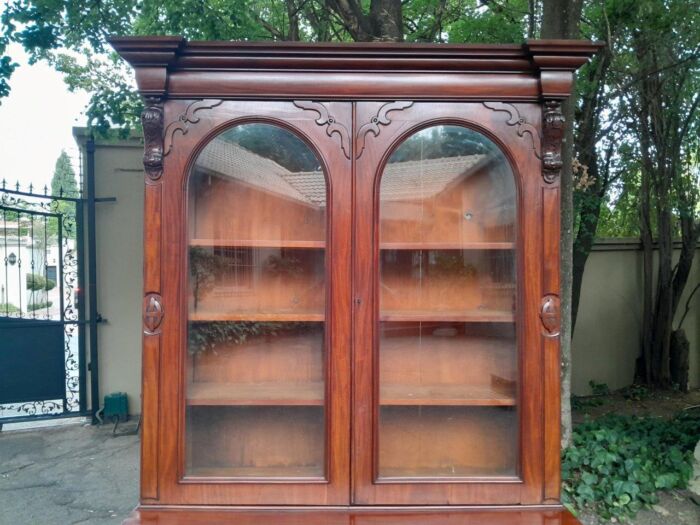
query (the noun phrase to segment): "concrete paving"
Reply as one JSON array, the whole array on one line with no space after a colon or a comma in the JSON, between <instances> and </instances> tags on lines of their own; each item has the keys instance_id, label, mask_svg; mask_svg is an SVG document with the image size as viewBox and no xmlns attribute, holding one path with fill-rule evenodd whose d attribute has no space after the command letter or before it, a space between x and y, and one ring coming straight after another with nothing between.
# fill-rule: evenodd
<instances>
[{"instance_id":1,"label":"concrete paving","mask_svg":"<svg viewBox=\"0 0 700 525\"><path fill-rule=\"evenodd\" d=\"M138 466L139 443L136 435L113 437L110 424L102 427L79 424L54 428L0 432L0 525L62 525L86 523L95 525L120 524L137 504L139 471Z\"/></svg>"},{"instance_id":2,"label":"concrete paving","mask_svg":"<svg viewBox=\"0 0 700 525\"><path fill-rule=\"evenodd\" d=\"M93 525L120 524L137 504L139 470L138 465L139 441L136 435L113 437L110 424L100 427L81 424L52 428L0 432L0 525L63 525L83 523ZM694 502L697 495L689 490L661 494L658 506L640 512L630 525L696 525L700 523L700 501ZM596 516L585 513L580 517L584 525L594 525L601 523ZM696 475L700 476L700 443L696 451Z\"/></svg>"}]
</instances>

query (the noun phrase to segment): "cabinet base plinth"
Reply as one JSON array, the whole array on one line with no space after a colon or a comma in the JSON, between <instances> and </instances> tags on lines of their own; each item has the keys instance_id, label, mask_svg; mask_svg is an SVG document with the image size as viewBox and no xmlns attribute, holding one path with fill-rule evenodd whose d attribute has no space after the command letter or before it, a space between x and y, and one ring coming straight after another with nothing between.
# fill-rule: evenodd
<instances>
[{"instance_id":1,"label":"cabinet base plinth","mask_svg":"<svg viewBox=\"0 0 700 525\"><path fill-rule=\"evenodd\" d=\"M438 508L342 507L307 509L309 508L249 509L225 509L182 507L160 507L156 508L140 507L128 518L124 521L123 525L295 525L580 525L579 521L569 512L562 508L465 508Z\"/></svg>"}]
</instances>

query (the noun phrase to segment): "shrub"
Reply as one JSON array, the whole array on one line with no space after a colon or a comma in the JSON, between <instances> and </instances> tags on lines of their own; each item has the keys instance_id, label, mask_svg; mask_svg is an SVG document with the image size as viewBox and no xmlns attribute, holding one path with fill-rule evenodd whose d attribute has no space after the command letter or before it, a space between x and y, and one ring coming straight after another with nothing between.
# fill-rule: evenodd
<instances>
[{"instance_id":1,"label":"shrub","mask_svg":"<svg viewBox=\"0 0 700 525\"><path fill-rule=\"evenodd\" d=\"M19 313L19 308L15 305L11 303L0 303L0 316L3 316L8 314L12 314Z\"/></svg>"},{"instance_id":2,"label":"shrub","mask_svg":"<svg viewBox=\"0 0 700 525\"><path fill-rule=\"evenodd\" d=\"M48 301L44 302L30 303L27 306L27 311L31 312L32 311L33 311L50 307L53 304L52 301Z\"/></svg>"},{"instance_id":3,"label":"shrub","mask_svg":"<svg viewBox=\"0 0 700 525\"><path fill-rule=\"evenodd\" d=\"M686 487L692 473L693 450L700 436L700 415L684 412L671 420L611 415L579 425L573 432L572 445L563 452L562 470L563 484L563 501L570 508L589 508L605 519L615 518L622 519L633 516L643 507L657 503L657 491Z\"/></svg>"},{"instance_id":4,"label":"shrub","mask_svg":"<svg viewBox=\"0 0 700 525\"><path fill-rule=\"evenodd\" d=\"M26 277L26 286L27 290L34 291L48 291L52 289L56 286L56 282L54 280L46 278L39 274L28 273Z\"/></svg>"}]
</instances>

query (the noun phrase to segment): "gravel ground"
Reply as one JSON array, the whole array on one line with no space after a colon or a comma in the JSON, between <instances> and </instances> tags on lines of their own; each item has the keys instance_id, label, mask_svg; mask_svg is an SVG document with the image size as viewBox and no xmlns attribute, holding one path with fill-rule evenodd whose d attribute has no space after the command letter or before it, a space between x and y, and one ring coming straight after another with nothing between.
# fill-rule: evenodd
<instances>
[{"instance_id":1,"label":"gravel ground","mask_svg":"<svg viewBox=\"0 0 700 525\"><path fill-rule=\"evenodd\" d=\"M111 426L98 427L80 424L54 428L0 432L0 525L57 525L85 523L99 525L120 524L136 505L138 496L138 436L112 437ZM640 512L630 525L700 525L700 497L689 491L677 491L661 495L660 502L655 508ZM696 451L697 489L700 493L700 445ZM584 525L596 525L600 523L595 516L583 515L581 519Z\"/></svg>"}]
</instances>

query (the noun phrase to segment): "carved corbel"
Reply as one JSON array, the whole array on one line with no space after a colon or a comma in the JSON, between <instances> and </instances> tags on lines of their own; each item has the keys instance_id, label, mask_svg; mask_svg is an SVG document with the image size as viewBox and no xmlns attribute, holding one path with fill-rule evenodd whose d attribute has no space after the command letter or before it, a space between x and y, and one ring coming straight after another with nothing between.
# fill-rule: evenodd
<instances>
[{"instance_id":1,"label":"carved corbel","mask_svg":"<svg viewBox=\"0 0 700 525\"><path fill-rule=\"evenodd\" d=\"M547 100L544 105L543 114L543 140L542 147L543 177L546 183L551 184L558 180L561 173L562 163L561 151L563 138L565 130L565 119L561 109L561 102L554 100Z\"/></svg>"},{"instance_id":2,"label":"carved corbel","mask_svg":"<svg viewBox=\"0 0 700 525\"><path fill-rule=\"evenodd\" d=\"M163 169L163 104L161 99L157 97L146 97L144 100L144 107L141 118L144 140L144 151L143 162L146 174L148 178L154 181L158 180L162 175Z\"/></svg>"}]
</instances>

